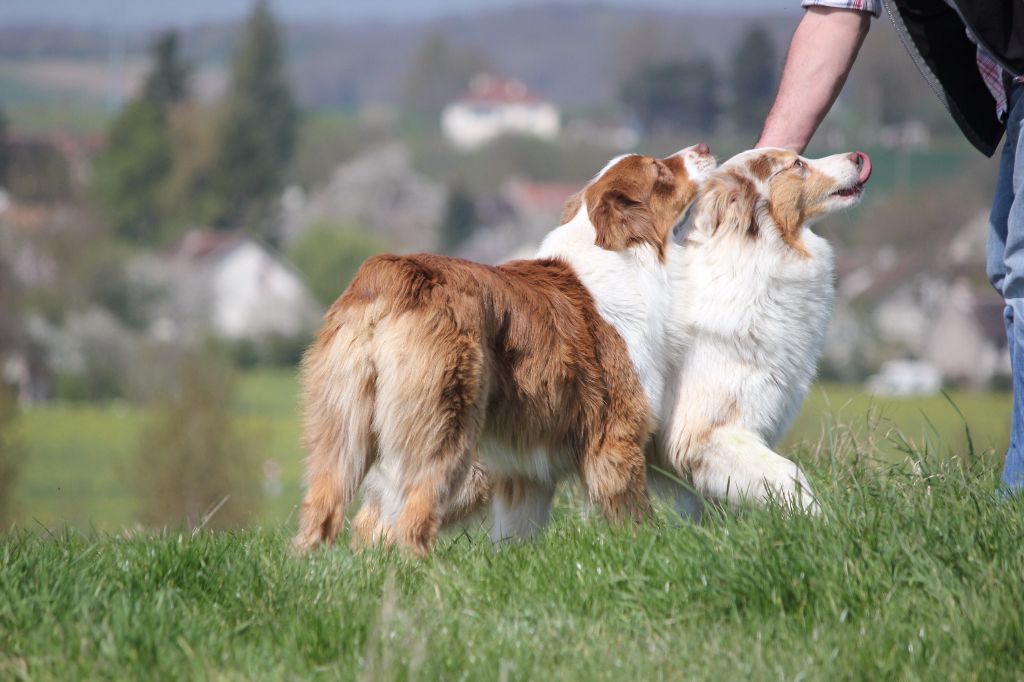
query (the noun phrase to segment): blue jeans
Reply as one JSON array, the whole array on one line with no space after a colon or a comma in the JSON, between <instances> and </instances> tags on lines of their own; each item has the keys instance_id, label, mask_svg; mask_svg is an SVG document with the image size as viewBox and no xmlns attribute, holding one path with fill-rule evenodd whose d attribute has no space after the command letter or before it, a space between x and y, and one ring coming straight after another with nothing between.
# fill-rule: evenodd
<instances>
[{"instance_id":1,"label":"blue jeans","mask_svg":"<svg viewBox=\"0 0 1024 682\"><path fill-rule=\"evenodd\" d=\"M1002 484L1014 491L1024 491L1024 144L1022 122L1024 118L1024 86L1015 84L1008 94L1009 111L1005 141L1000 163L991 213L987 250L987 274L993 286L1003 297L1005 303L1004 316L1012 371L1013 399L1009 446L1002 475Z\"/></svg>"}]
</instances>

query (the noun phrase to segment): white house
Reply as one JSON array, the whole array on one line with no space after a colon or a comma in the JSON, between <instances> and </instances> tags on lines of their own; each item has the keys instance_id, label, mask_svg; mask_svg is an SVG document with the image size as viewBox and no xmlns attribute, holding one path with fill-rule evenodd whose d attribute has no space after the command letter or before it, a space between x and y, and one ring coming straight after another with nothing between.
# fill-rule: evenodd
<instances>
[{"instance_id":1,"label":"white house","mask_svg":"<svg viewBox=\"0 0 1024 682\"><path fill-rule=\"evenodd\" d=\"M878 373L869 378L866 383L867 390L872 394L881 396L904 397L919 395L933 395L942 389L943 375L940 369L927 362L908 360L891 360L884 364Z\"/></svg>"},{"instance_id":2,"label":"white house","mask_svg":"<svg viewBox=\"0 0 1024 682\"><path fill-rule=\"evenodd\" d=\"M480 74L471 81L469 91L460 99L449 104L442 113L442 129L445 136L454 146L466 150L479 148L505 134L533 135L543 139L553 139L558 136L560 128L560 117L558 108L552 103L544 100L528 90L521 81Z\"/></svg>"},{"instance_id":3,"label":"white house","mask_svg":"<svg viewBox=\"0 0 1024 682\"><path fill-rule=\"evenodd\" d=\"M317 327L322 310L297 272L277 258L269 249L249 237L192 230L163 263L163 281L168 294L165 309L154 325L156 335L170 339L207 332L229 341L256 340L274 337L294 338L308 333Z\"/></svg>"}]
</instances>

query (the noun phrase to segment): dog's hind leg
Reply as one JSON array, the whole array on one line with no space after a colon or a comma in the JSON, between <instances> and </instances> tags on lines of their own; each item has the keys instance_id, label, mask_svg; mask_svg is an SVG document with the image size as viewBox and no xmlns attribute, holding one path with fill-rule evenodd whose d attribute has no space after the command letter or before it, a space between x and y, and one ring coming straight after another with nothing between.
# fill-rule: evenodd
<instances>
[{"instance_id":1,"label":"dog's hind leg","mask_svg":"<svg viewBox=\"0 0 1024 682\"><path fill-rule=\"evenodd\" d=\"M394 473L395 515L386 514L394 520L393 541L417 555L429 554L445 516L456 516L487 490L485 470L475 468L477 442L484 418L483 403L482 354L479 331L458 322L470 316L447 310L435 315L408 314L378 329L377 365L379 369L378 398L375 413L375 430L380 437L381 467ZM385 508L393 502L385 500Z\"/></svg>"},{"instance_id":2,"label":"dog's hind leg","mask_svg":"<svg viewBox=\"0 0 1024 682\"><path fill-rule=\"evenodd\" d=\"M542 483L523 478L515 478L501 477L496 480L493 502L493 524L491 532L492 542L499 542L512 539L528 539L540 533L548 522L556 485L549 483Z\"/></svg>"},{"instance_id":3,"label":"dog's hind leg","mask_svg":"<svg viewBox=\"0 0 1024 682\"><path fill-rule=\"evenodd\" d=\"M484 465L478 461L474 461L462 484L454 493L450 495L443 516L442 527L458 523L466 519L482 509L489 503L492 497L494 482L490 474Z\"/></svg>"},{"instance_id":4,"label":"dog's hind leg","mask_svg":"<svg viewBox=\"0 0 1024 682\"><path fill-rule=\"evenodd\" d=\"M652 514L646 483L645 462L642 449L638 444L625 442L606 442L598 446L588 448L583 454L580 464L580 475L591 501L600 507L607 521L615 525L631 522L638 522L648 519Z\"/></svg>"},{"instance_id":5,"label":"dog's hind leg","mask_svg":"<svg viewBox=\"0 0 1024 682\"><path fill-rule=\"evenodd\" d=\"M372 471L364 486L362 506L351 522L351 545L353 550L360 550L378 544L391 544L394 540L394 527L385 517L381 491L374 484ZM442 516L441 527L445 528L465 520L485 507L491 499L493 484L490 474L480 462L473 462L462 483L455 492L449 495Z\"/></svg>"},{"instance_id":6,"label":"dog's hind leg","mask_svg":"<svg viewBox=\"0 0 1024 682\"><path fill-rule=\"evenodd\" d=\"M466 493L467 479L475 475L471 453L475 450L476 433L471 430L452 434L450 447L445 447L418 461L411 469L403 472L403 481L400 495L403 501L395 522L392 539L400 546L419 556L427 555L433 547L442 524L454 521L476 506L474 500L459 499L461 495Z\"/></svg>"},{"instance_id":7,"label":"dog's hind leg","mask_svg":"<svg viewBox=\"0 0 1024 682\"><path fill-rule=\"evenodd\" d=\"M376 375L368 347L371 342L366 323L367 309L340 310L335 313L336 325L329 334L324 331L304 357L301 372L305 406L304 441L309 454L306 460L306 476L307 490L300 513L299 530L292 543L294 550L305 551L324 543L332 543L342 528L347 507L376 456L375 438L372 429L372 416L376 386Z\"/></svg>"},{"instance_id":8,"label":"dog's hind leg","mask_svg":"<svg viewBox=\"0 0 1024 682\"><path fill-rule=\"evenodd\" d=\"M382 523L382 511L380 498L374 497L368 497L364 496L363 503L351 522L351 537L350 542L352 550L359 550L367 548L375 544L380 540L384 527Z\"/></svg>"}]
</instances>

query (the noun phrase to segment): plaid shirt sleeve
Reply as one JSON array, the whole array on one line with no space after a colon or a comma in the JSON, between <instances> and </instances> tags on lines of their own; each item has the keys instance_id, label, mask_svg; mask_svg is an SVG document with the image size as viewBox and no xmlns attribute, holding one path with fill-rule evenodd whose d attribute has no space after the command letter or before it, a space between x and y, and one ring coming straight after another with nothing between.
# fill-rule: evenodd
<instances>
[{"instance_id":1,"label":"plaid shirt sleeve","mask_svg":"<svg viewBox=\"0 0 1024 682\"><path fill-rule=\"evenodd\" d=\"M874 17L880 16L882 7L881 0L802 0L801 5L805 8L815 6L820 6L843 9L847 9L872 13Z\"/></svg>"}]
</instances>

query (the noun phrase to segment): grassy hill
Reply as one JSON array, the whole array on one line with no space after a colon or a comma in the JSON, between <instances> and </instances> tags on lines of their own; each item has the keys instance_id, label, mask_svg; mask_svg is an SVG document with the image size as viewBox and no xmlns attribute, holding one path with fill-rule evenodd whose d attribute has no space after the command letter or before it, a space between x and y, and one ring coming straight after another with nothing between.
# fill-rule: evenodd
<instances>
[{"instance_id":1,"label":"grassy hill","mask_svg":"<svg viewBox=\"0 0 1024 682\"><path fill-rule=\"evenodd\" d=\"M55 404L28 411L21 416L20 432L29 454L14 502L19 525L55 527L68 523L76 527L115 531L134 523L135 499L131 483L132 460L140 427L147 417L146 412L124 405ZM917 449L944 456L963 456L969 451L965 428L970 430L976 454L995 471L1006 447L1011 402L1008 394L953 392L949 401L942 396L917 399L874 399L854 387L826 384L814 387L781 450L802 460L825 458L836 451L883 462L902 461L907 440ZM259 371L243 375L234 406L237 417L260 446L260 456L281 465L283 489L279 496L266 498L264 521L275 526L291 519L300 498L301 454L294 374L289 371Z\"/></svg>"},{"instance_id":2,"label":"grassy hill","mask_svg":"<svg viewBox=\"0 0 1024 682\"><path fill-rule=\"evenodd\" d=\"M572 502L561 502L552 529L538 541L494 549L477 529L444 539L430 559L416 561L387 551L353 554L343 547L305 557L289 557L281 526L242 532L149 535L16 532L0 536L0 677L11 679L497 679L501 680L744 679L1018 679L1024 664L1024 500L1000 501L992 492L995 479L991 467L920 456L912 467L877 468L838 452L810 469L824 508L821 518L787 517L781 510L711 517L701 526L682 524L666 513L635 533L611 530L598 520L584 520Z\"/></svg>"}]
</instances>

